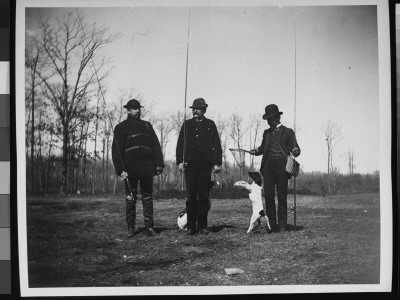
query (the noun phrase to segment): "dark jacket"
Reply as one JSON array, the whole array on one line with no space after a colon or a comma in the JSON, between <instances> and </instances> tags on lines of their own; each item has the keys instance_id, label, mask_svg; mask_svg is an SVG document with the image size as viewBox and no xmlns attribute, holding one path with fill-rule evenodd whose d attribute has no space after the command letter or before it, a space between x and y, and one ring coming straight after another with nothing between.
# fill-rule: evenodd
<instances>
[{"instance_id":1,"label":"dark jacket","mask_svg":"<svg viewBox=\"0 0 400 300\"><path fill-rule=\"evenodd\" d=\"M114 137L112 147L112 157L114 166L116 170L116 174L119 175L125 170L128 174L128 176L139 177L146 177L156 175L156 166L164 167L164 163L160 144L152 126L149 122L133 118L129 116L127 119L115 126L114 133Z\"/></svg>"},{"instance_id":2,"label":"dark jacket","mask_svg":"<svg viewBox=\"0 0 400 300\"><path fill-rule=\"evenodd\" d=\"M300 148L298 144L293 130L282 125L280 125L278 133L278 140L284 152L289 155L291 150L294 148L294 144L299 150L299 154L295 156L298 156L300 153ZM260 170L262 170L267 156L272 128L266 129L263 134L262 144L257 148L256 156L263 154Z\"/></svg>"},{"instance_id":3,"label":"dark jacket","mask_svg":"<svg viewBox=\"0 0 400 300\"><path fill-rule=\"evenodd\" d=\"M219 135L215 123L211 120L204 117L202 121L198 121L194 118L186 120L180 131L176 149L176 163L179 164L183 162L183 159L188 163L192 160L194 155L197 151L201 152L208 161L213 165L222 165L222 150ZM184 141L184 131L186 131L185 156L183 157Z\"/></svg>"}]
</instances>

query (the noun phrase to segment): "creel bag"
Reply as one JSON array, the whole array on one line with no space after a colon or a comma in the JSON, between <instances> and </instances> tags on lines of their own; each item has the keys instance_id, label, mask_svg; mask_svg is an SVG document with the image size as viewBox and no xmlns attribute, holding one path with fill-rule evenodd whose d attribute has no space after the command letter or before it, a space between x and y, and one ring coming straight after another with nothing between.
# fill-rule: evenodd
<instances>
[{"instance_id":1,"label":"creel bag","mask_svg":"<svg viewBox=\"0 0 400 300\"><path fill-rule=\"evenodd\" d=\"M300 163L296 161L294 157L291 155L287 155L285 151L284 151L279 143L278 144L282 152L287 156L286 171L286 172L295 177L297 177L299 173Z\"/></svg>"},{"instance_id":2,"label":"creel bag","mask_svg":"<svg viewBox=\"0 0 400 300\"><path fill-rule=\"evenodd\" d=\"M288 155L287 158L286 168L286 172L292 175L292 176L297 177L299 173L299 169L300 165L291 155Z\"/></svg>"}]
</instances>

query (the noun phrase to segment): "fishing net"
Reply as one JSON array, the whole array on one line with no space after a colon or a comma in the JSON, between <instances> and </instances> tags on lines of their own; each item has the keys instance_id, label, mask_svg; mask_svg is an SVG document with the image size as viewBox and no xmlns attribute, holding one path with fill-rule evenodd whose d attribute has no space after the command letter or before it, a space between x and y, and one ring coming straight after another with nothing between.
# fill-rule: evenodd
<instances>
[{"instance_id":1,"label":"fishing net","mask_svg":"<svg viewBox=\"0 0 400 300\"><path fill-rule=\"evenodd\" d=\"M247 150L236 148L231 148L228 150L230 150L238 166L241 168L244 166L245 162L245 153L251 153Z\"/></svg>"}]
</instances>

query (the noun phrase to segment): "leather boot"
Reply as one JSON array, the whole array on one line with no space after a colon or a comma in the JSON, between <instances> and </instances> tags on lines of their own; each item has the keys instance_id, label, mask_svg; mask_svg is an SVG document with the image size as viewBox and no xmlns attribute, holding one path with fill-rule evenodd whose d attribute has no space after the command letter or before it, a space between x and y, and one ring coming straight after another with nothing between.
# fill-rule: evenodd
<instances>
[{"instance_id":1,"label":"leather boot","mask_svg":"<svg viewBox=\"0 0 400 300\"><path fill-rule=\"evenodd\" d=\"M149 236L156 236L157 234L157 233L154 229L153 227L148 227L150 228L146 228L146 234Z\"/></svg>"},{"instance_id":2,"label":"leather boot","mask_svg":"<svg viewBox=\"0 0 400 300\"><path fill-rule=\"evenodd\" d=\"M136 230L135 226L129 226L128 224L128 237L132 237L137 234L137 230Z\"/></svg>"},{"instance_id":3,"label":"leather boot","mask_svg":"<svg viewBox=\"0 0 400 300\"><path fill-rule=\"evenodd\" d=\"M152 228L154 227L153 214L153 202L152 195L147 193L143 193L142 196L143 213L144 219L144 223L147 229L148 228Z\"/></svg>"},{"instance_id":4,"label":"leather boot","mask_svg":"<svg viewBox=\"0 0 400 300\"><path fill-rule=\"evenodd\" d=\"M135 234L135 230L136 210L136 198L129 195L127 195L126 200L126 221L128 228L128 236L131 237Z\"/></svg>"}]
</instances>

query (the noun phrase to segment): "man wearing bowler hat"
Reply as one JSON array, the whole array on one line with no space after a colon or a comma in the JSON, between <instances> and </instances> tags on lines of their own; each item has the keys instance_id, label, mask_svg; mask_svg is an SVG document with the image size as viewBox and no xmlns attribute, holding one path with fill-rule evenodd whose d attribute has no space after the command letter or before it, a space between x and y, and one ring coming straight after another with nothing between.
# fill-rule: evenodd
<instances>
[{"instance_id":1,"label":"man wearing bowler hat","mask_svg":"<svg viewBox=\"0 0 400 300\"><path fill-rule=\"evenodd\" d=\"M286 167L287 157L290 153L296 157L300 155L300 149L297 143L294 131L280 124L280 119L282 114L279 110L278 106L274 104L270 104L265 107L265 113L262 118L267 121L270 128L264 131L261 145L257 148L250 150L250 153L257 156L263 154L260 171L263 176L264 182L264 188L266 209L266 213L273 231L284 232L287 224L287 197L288 179L290 179L290 174L286 172ZM276 222L275 187L277 192L278 200L278 222Z\"/></svg>"},{"instance_id":2,"label":"man wearing bowler hat","mask_svg":"<svg viewBox=\"0 0 400 300\"><path fill-rule=\"evenodd\" d=\"M209 206L209 187L211 172L219 173L222 162L222 150L219 135L214 121L207 119L204 115L208 106L203 98L198 98L193 101L192 110L193 118L184 121L179 134L176 151L176 161L180 171L185 173L187 196L186 206L188 222L188 234L191 235L198 233L205 235L209 234L207 221Z\"/></svg>"},{"instance_id":3,"label":"man wearing bowler hat","mask_svg":"<svg viewBox=\"0 0 400 300\"><path fill-rule=\"evenodd\" d=\"M152 197L153 187L153 176L161 174L164 167L164 163L160 143L152 126L149 122L141 120L141 106L138 100L134 99L128 101L124 108L126 108L128 113L127 119L115 126L112 148L112 156L113 162L116 172L125 182L126 204L126 220L128 228L128 236L131 237L137 233L135 226L136 214L136 201L138 198L138 182L140 186L140 191L143 208L144 222L146 229L146 233L150 236L155 235L153 217L153 201Z\"/></svg>"}]
</instances>

